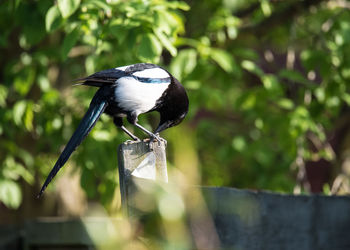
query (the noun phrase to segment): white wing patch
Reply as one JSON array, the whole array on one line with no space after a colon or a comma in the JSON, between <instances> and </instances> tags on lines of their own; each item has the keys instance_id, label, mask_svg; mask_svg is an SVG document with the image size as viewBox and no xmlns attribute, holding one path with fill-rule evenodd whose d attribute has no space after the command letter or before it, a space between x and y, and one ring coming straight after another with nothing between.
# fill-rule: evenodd
<instances>
[{"instance_id":1,"label":"white wing patch","mask_svg":"<svg viewBox=\"0 0 350 250\"><path fill-rule=\"evenodd\" d=\"M130 65L126 66L125 66L114 68L118 70L125 71L126 69L126 67L127 69Z\"/></svg>"},{"instance_id":2,"label":"white wing patch","mask_svg":"<svg viewBox=\"0 0 350 250\"><path fill-rule=\"evenodd\" d=\"M137 80L133 77L122 77L116 81L117 87L115 90L115 97L120 107L127 111L135 111L137 115L144 113L152 109L155 105L157 100L162 96L163 92L167 89L170 82L159 84L154 84L144 83Z\"/></svg>"},{"instance_id":3,"label":"white wing patch","mask_svg":"<svg viewBox=\"0 0 350 250\"><path fill-rule=\"evenodd\" d=\"M145 70L139 71L138 71L132 74L138 77L149 78L167 78L171 76L166 72L166 71L162 69L157 67L158 68L143 69Z\"/></svg>"}]
</instances>

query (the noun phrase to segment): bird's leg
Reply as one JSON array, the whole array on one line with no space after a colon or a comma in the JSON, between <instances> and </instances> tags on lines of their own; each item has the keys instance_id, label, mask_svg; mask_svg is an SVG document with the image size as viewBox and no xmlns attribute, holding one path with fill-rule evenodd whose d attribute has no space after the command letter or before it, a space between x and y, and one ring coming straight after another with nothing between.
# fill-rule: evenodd
<instances>
[{"instance_id":1,"label":"bird's leg","mask_svg":"<svg viewBox=\"0 0 350 250\"><path fill-rule=\"evenodd\" d=\"M159 135L158 133L158 135L151 132L145 128L141 126L141 125L136 122L135 121L134 125L143 131L150 136L151 141L153 141L155 138L157 141L161 141L161 139Z\"/></svg>"},{"instance_id":2,"label":"bird's leg","mask_svg":"<svg viewBox=\"0 0 350 250\"><path fill-rule=\"evenodd\" d=\"M141 141L140 139L133 134L128 130L127 130L125 126L123 126L123 122L121 117L115 117L114 120L113 119L115 125L120 128L135 141Z\"/></svg>"},{"instance_id":3,"label":"bird's leg","mask_svg":"<svg viewBox=\"0 0 350 250\"><path fill-rule=\"evenodd\" d=\"M160 137L159 134L155 134L151 132L136 122L138 121L137 114L135 113L129 113L127 117L127 120L132 124L133 124L144 132L148 135L150 136L150 146L152 141L153 142L155 138L158 142L158 146L159 144L159 147L162 140L166 141Z\"/></svg>"},{"instance_id":4,"label":"bird's leg","mask_svg":"<svg viewBox=\"0 0 350 250\"><path fill-rule=\"evenodd\" d=\"M126 127L122 126L120 126L121 129L135 141L141 141L138 137L133 134L128 130L127 131Z\"/></svg>"},{"instance_id":5,"label":"bird's leg","mask_svg":"<svg viewBox=\"0 0 350 250\"><path fill-rule=\"evenodd\" d=\"M159 133L153 133L149 131L140 125L141 124L135 123L134 125L139 128L150 136L150 147L151 145L151 144L154 140L155 139L157 140L159 148L161 146L161 142L163 141L166 147L167 143L167 141L163 138L159 136Z\"/></svg>"}]
</instances>

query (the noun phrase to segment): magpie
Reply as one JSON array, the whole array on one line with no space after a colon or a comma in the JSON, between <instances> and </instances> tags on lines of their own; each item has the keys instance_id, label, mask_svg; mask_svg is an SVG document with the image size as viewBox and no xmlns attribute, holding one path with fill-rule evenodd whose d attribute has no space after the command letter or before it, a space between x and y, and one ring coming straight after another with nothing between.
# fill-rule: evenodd
<instances>
[{"instance_id":1,"label":"magpie","mask_svg":"<svg viewBox=\"0 0 350 250\"><path fill-rule=\"evenodd\" d=\"M85 85L99 87L90 104L89 108L49 174L38 195L39 198L60 169L67 161L72 153L81 143L91 130L103 112L112 117L115 125L121 129L134 140L141 140L123 126L123 118L126 117L127 121L140 129L150 137L150 141L159 141L163 140L159 135L160 132L178 124L184 119L188 111L189 102L187 94L184 88L179 81L166 70L161 67L154 64L144 63L136 64L109 69L97 72L87 77L78 79L76 81L78 85ZM154 111L160 112L160 121L158 127L152 133L138 123L138 115Z\"/></svg>"}]
</instances>

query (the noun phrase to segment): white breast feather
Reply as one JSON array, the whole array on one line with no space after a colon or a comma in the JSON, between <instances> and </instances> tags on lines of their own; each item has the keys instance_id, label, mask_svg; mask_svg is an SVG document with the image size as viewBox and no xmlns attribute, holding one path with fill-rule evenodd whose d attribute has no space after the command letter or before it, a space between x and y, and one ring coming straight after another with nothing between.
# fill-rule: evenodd
<instances>
[{"instance_id":1,"label":"white breast feather","mask_svg":"<svg viewBox=\"0 0 350 250\"><path fill-rule=\"evenodd\" d=\"M116 81L117 83L117 87L115 90L116 101L118 102L120 107L127 111L135 111L137 115L144 113L150 110L154 107L157 100L161 97L163 93L171 82L158 84L146 83L141 82L132 77L122 77Z\"/></svg>"},{"instance_id":2,"label":"white breast feather","mask_svg":"<svg viewBox=\"0 0 350 250\"><path fill-rule=\"evenodd\" d=\"M149 69L145 69L141 71L138 71L132 74L138 77L149 78L166 78L171 76L164 70L160 68L153 68Z\"/></svg>"}]
</instances>

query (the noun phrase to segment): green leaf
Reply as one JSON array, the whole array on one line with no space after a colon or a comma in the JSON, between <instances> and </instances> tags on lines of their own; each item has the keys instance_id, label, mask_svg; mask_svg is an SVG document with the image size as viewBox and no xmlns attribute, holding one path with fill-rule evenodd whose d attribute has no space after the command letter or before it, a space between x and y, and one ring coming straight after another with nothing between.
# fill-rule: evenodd
<instances>
[{"instance_id":1,"label":"green leaf","mask_svg":"<svg viewBox=\"0 0 350 250\"><path fill-rule=\"evenodd\" d=\"M14 83L14 87L17 92L22 96L23 96L27 95L33 84L35 79L35 73L34 68L27 67L25 72L23 72L23 74L15 78Z\"/></svg>"},{"instance_id":2,"label":"green leaf","mask_svg":"<svg viewBox=\"0 0 350 250\"><path fill-rule=\"evenodd\" d=\"M235 137L232 141L232 146L236 151L241 152L246 148L246 144L247 144L244 137L240 136Z\"/></svg>"},{"instance_id":3,"label":"green leaf","mask_svg":"<svg viewBox=\"0 0 350 250\"><path fill-rule=\"evenodd\" d=\"M197 53L195 49L185 49L180 51L180 53L176 56L172 62L170 67L172 74L176 77L181 80L182 78L191 73L197 64Z\"/></svg>"},{"instance_id":4,"label":"green leaf","mask_svg":"<svg viewBox=\"0 0 350 250\"><path fill-rule=\"evenodd\" d=\"M305 78L300 72L294 70L290 70L284 69L280 71L278 75L279 75L279 77L285 78L293 82L300 83L306 85L311 85L312 83Z\"/></svg>"},{"instance_id":5,"label":"green leaf","mask_svg":"<svg viewBox=\"0 0 350 250\"><path fill-rule=\"evenodd\" d=\"M323 103L325 100L326 95L325 90L324 88L320 87L319 87L315 89L314 92L315 95L317 99L320 103Z\"/></svg>"},{"instance_id":6,"label":"green leaf","mask_svg":"<svg viewBox=\"0 0 350 250\"><path fill-rule=\"evenodd\" d=\"M85 68L87 73L90 74L91 74L96 71L96 66L95 57L92 55L91 55L87 57L85 61Z\"/></svg>"},{"instance_id":7,"label":"green leaf","mask_svg":"<svg viewBox=\"0 0 350 250\"><path fill-rule=\"evenodd\" d=\"M172 13L162 10L155 12L155 24L157 27L157 29L163 31L165 34L170 35L171 35L173 31L180 29L181 29L182 23L180 18L180 20Z\"/></svg>"},{"instance_id":8,"label":"green leaf","mask_svg":"<svg viewBox=\"0 0 350 250\"><path fill-rule=\"evenodd\" d=\"M64 18L68 18L70 16L76 11L80 4L80 0L58 0L57 3L58 3L58 7L61 13Z\"/></svg>"},{"instance_id":9,"label":"green leaf","mask_svg":"<svg viewBox=\"0 0 350 250\"><path fill-rule=\"evenodd\" d=\"M13 157L9 156L8 156L4 162L3 167L2 173L5 178L13 180L18 180L20 176L21 177L27 182L31 185L34 181L34 177L31 172L26 169L23 165L15 161ZM24 154L28 153L20 149L19 152L15 152L18 157L24 158L29 157ZM32 162L27 162L30 163Z\"/></svg>"},{"instance_id":10,"label":"green leaf","mask_svg":"<svg viewBox=\"0 0 350 250\"><path fill-rule=\"evenodd\" d=\"M350 105L350 94L346 93L343 93L342 98L346 103L348 105Z\"/></svg>"},{"instance_id":11,"label":"green leaf","mask_svg":"<svg viewBox=\"0 0 350 250\"><path fill-rule=\"evenodd\" d=\"M186 2L178 1L170 1L172 2L167 2L167 6L170 8L176 9L180 9L186 11L187 11L191 8L190 7Z\"/></svg>"},{"instance_id":12,"label":"green leaf","mask_svg":"<svg viewBox=\"0 0 350 250\"><path fill-rule=\"evenodd\" d=\"M261 79L265 88L270 91L279 90L280 88L279 83L277 79L274 75L270 74L267 74L263 76L262 75Z\"/></svg>"},{"instance_id":13,"label":"green leaf","mask_svg":"<svg viewBox=\"0 0 350 250\"><path fill-rule=\"evenodd\" d=\"M8 90L5 86L1 85L0 86L0 107L5 107L6 105L6 99L8 94Z\"/></svg>"},{"instance_id":14,"label":"green leaf","mask_svg":"<svg viewBox=\"0 0 350 250\"><path fill-rule=\"evenodd\" d=\"M303 66L305 67L307 71L316 70L320 72L323 77L329 75L332 71L331 62L330 57L327 51L317 50L303 50L301 54L301 58ZM338 61L338 59L335 55L333 58L337 58Z\"/></svg>"},{"instance_id":15,"label":"green leaf","mask_svg":"<svg viewBox=\"0 0 350 250\"><path fill-rule=\"evenodd\" d=\"M21 46L28 46L35 45L43 39L46 34L45 27L45 22L43 22L43 17L39 11L35 10L34 6L30 4L26 5L27 4L21 4L21 5L16 13L13 13L15 19L14 20L18 19L18 26L21 27Z\"/></svg>"},{"instance_id":16,"label":"green leaf","mask_svg":"<svg viewBox=\"0 0 350 250\"><path fill-rule=\"evenodd\" d=\"M18 125L22 124L22 119L24 114L26 110L26 101L22 100L23 101L19 101L14 105L13 112L13 118L16 125Z\"/></svg>"},{"instance_id":17,"label":"green leaf","mask_svg":"<svg viewBox=\"0 0 350 250\"><path fill-rule=\"evenodd\" d=\"M201 84L201 82L199 81L193 80L189 80L187 81L186 81L183 83L186 87L188 89L195 90L200 88Z\"/></svg>"},{"instance_id":18,"label":"green leaf","mask_svg":"<svg viewBox=\"0 0 350 250\"><path fill-rule=\"evenodd\" d=\"M169 51L172 56L176 56L177 52L177 50L173 45L166 35L161 31L159 30L155 30L155 33L158 38L165 48Z\"/></svg>"},{"instance_id":19,"label":"green leaf","mask_svg":"<svg viewBox=\"0 0 350 250\"><path fill-rule=\"evenodd\" d=\"M8 208L14 209L18 208L22 200L22 195L20 187L16 182L8 180L0 180L0 201L4 203Z\"/></svg>"},{"instance_id":20,"label":"green leaf","mask_svg":"<svg viewBox=\"0 0 350 250\"><path fill-rule=\"evenodd\" d=\"M75 28L74 30L67 35L66 36L64 39L63 44L61 48L61 54L63 59L66 59L70 51L76 43L79 37L80 33L78 28Z\"/></svg>"},{"instance_id":21,"label":"green leaf","mask_svg":"<svg viewBox=\"0 0 350 250\"><path fill-rule=\"evenodd\" d=\"M142 61L150 61L155 62L159 60L159 57L162 51L162 46L158 39L153 35L153 34L149 33L147 34L142 36L142 38L140 44L138 48L138 55Z\"/></svg>"},{"instance_id":22,"label":"green leaf","mask_svg":"<svg viewBox=\"0 0 350 250\"><path fill-rule=\"evenodd\" d=\"M112 7L110 5L110 1L102 0L91 0L87 1L83 1L82 3L82 6L86 6L90 9L95 9L99 8L102 9L106 12L110 12L112 9Z\"/></svg>"},{"instance_id":23,"label":"green leaf","mask_svg":"<svg viewBox=\"0 0 350 250\"><path fill-rule=\"evenodd\" d=\"M234 64L232 55L229 53L221 49L211 49L210 53L210 57L223 69L227 72L233 72L234 68L233 67Z\"/></svg>"},{"instance_id":24,"label":"green leaf","mask_svg":"<svg viewBox=\"0 0 350 250\"><path fill-rule=\"evenodd\" d=\"M39 75L37 79L39 87L40 87L41 91L45 92L49 90L50 88L50 83L48 78L46 77L48 76L40 75Z\"/></svg>"},{"instance_id":25,"label":"green leaf","mask_svg":"<svg viewBox=\"0 0 350 250\"><path fill-rule=\"evenodd\" d=\"M286 98L281 98L283 99L280 99L277 103L280 107L288 110L292 110L294 108L294 104L291 100Z\"/></svg>"},{"instance_id":26,"label":"green leaf","mask_svg":"<svg viewBox=\"0 0 350 250\"><path fill-rule=\"evenodd\" d=\"M94 130L91 134L92 138L93 138L97 141L109 141L113 140L113 136L112 136L110 131L106 130Z\"/></svg>"},{"instance_id":27,"label":"green leaf","mask_svg":"<svg viewBox=\"0 0 350 250\"><path fill-rule=\"evenodd\" d=\"M121 20L115 20L111 22L109 28L109 34L115 37L119 42L121 44L124 42L128 33L127 29L125 27L120 21Z\"/></svg>"},{"instance_id":28,"label":"green leaf","mask_svg":"<svg viewBox=\"0 0 350 250\"><path fill-rule=\"evenodd\" d=\"M271 6L269 2L270 1L264 0L262 0L261 3L261 8L264 15L265 17L266 15L266 17L271 15L272 9L271 11Z\"/></svg>"},{"instance_id":29,"label":"green leaf","mask_svg":"<svg viewBox=\"0 0 350 250\"><path fill-rule=\"evenodd\" d=\"M26 108L26 110L24 116L24 124L25 128L29 131L32 131L33 129L33 120L34 116L33 109L33 104L32 102L28 102Z\"/></svg>"},{"instance_id":30,"label":"green leaf","mask_svg":"<svg viewBox=\"0 0 350 250\"><path fill-rule=\"evenodd\" d=\"M253 61L245 60L243 62L242 60L241 66L246 70L259 76L262 76L264 73Z\"/></svg>"},{"instance_id":31,"label":"green leaf","mask_svg":"<svg viewBox=\"0 0 350 250\"><path fill-rule=\"evenodd\" d=\"M62 21L62 18L59 10L57 6L55 5L48 10L48 11L46 15L46 19L45 22L46 26L46 30L49 32L51 32L59 27Z\"/></svg>"}]
</instances>

